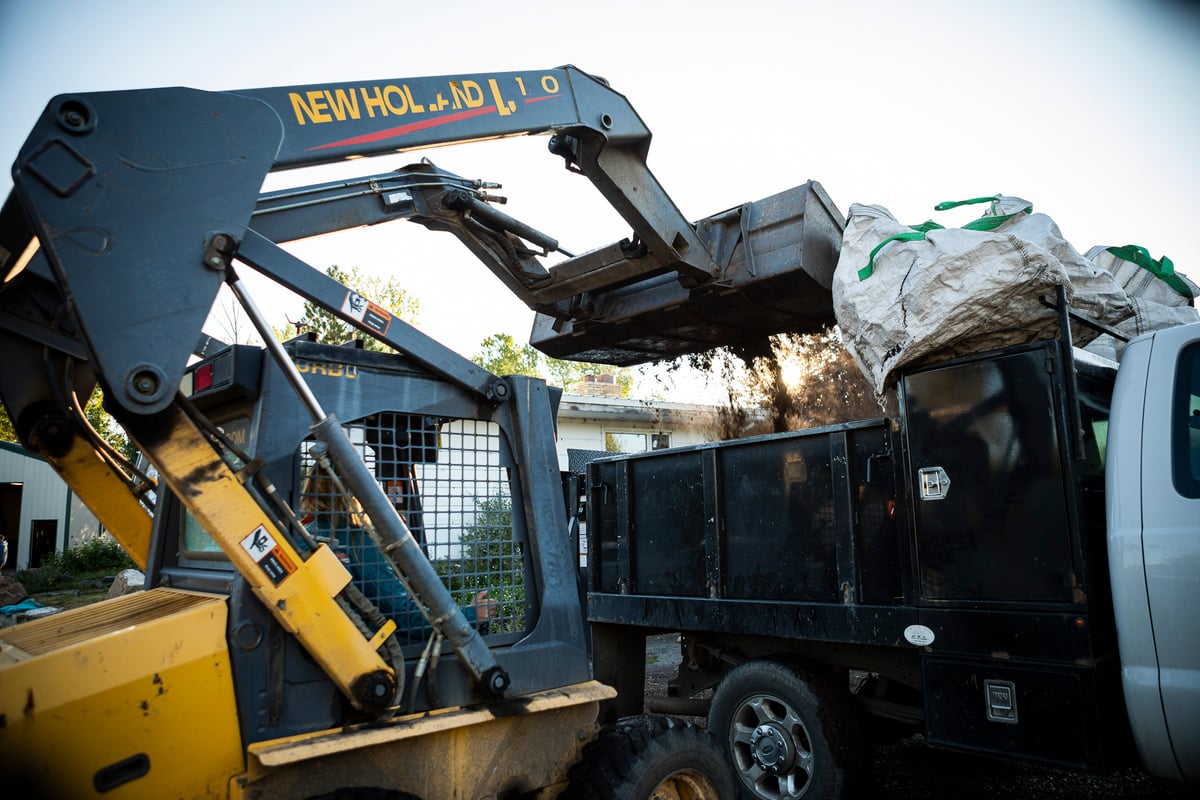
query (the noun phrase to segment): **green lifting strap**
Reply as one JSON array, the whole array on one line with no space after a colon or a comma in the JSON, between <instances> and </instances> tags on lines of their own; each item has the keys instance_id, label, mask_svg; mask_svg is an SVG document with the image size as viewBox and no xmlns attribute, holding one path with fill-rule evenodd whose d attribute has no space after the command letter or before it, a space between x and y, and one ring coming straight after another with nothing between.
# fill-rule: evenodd
<instances>
[{"instance_id":1,"label":"green lifting strap","mask_svg":"<svg viewBox=\"0 0 1200 800\"><path fill-rule=\"evenodd\" d=\"M1108 252L1124 260L1129 261L1146 270L1165 282L1174 291L1187 299L1195 299L1192 290L1174 271L1173 262L1165 256L1156 262L1145 247L1134 245L1127 245L1123 247L1107 247Z\"/></svg>"},{"instance_id":2,"label":"green lifting strap","mask_svg":"<svg viewBox=\"0 0 1200 800\"><path fill-rule=\"evenodd\" d=\"M935 205L935 211L943 211L967 205L991 203L993 215L981 217L961 227L962 229L980 232L994 230L1019 214L1031 214L1033 210L1032 205L1027 205L1019 211L1009 214L995 215L996 203L1002 195L995 195L958 201L945 201ZM864 280L874 273L874 261L877 254L885 245L893 241L913 241L926 239L925 234L933 230L945 229L943 226L931 220L911 227L913 232L897 234L887 238L871 251L868 264L859 270L857 274L860 281Z\"/></svg>"},{"instance_id":3,"label":"green lifting strap","mask_svg":"<svg viewBox=\"0 0 1200 800\"><path fill-rule=\"evenodd\" d=\"M925 232L915 230L910 232L896 234L887 238L878 245L871 251L868 264L857 272L860 281L870 277L873 272L876 254L886 245L894 241L907 241L922 240L926 238Z\"/></svg>"}]
</instances>

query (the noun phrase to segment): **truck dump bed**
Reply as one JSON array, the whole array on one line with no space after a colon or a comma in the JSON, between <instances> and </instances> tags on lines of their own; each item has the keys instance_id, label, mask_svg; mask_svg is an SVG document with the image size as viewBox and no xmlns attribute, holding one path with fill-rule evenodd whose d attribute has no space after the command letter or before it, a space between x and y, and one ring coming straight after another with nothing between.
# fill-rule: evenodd
<instances>
[{"instance_id":1,"label":"truck dump bed","mask_svg":"<svg viewBox=\"0 0 1200 800\"><path fill-rule=\"evenodd\" d=\"M1102 762L1120 718L1118 665L1108 592L1103 503L1103 455L1114 369L1082 360L1076 362L1078 405L1059 343L1043 341L941 364L901 378L899 417L601 460L589 464L589 619L594 623L683 631L699 642L711 637L728 654L750 641L767 652L799 652L835 666L900 675L918 665L926 736L931 744L1093 767ZM1076 407L1082 432L1082 460L1073 430Z\"/></svg>"}]
</instances>

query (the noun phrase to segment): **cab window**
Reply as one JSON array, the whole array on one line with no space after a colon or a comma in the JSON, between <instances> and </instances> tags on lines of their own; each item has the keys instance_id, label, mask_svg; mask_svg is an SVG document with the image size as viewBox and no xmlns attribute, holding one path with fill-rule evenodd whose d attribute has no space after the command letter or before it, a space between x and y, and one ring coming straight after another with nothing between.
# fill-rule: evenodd
<instances>
[{"instance_id":1,"label":"cab window","mask_svg":"<svg viewBox=\"0 0 1200 800\"><path fill-rule=\"evenodd\" d=\"M1192 343L1181 352L1176 374L1172 427L1173 472L1176 489L1182 495L1192 498L1200 498L1200 343Z\"/></svg>"}]
</instances>

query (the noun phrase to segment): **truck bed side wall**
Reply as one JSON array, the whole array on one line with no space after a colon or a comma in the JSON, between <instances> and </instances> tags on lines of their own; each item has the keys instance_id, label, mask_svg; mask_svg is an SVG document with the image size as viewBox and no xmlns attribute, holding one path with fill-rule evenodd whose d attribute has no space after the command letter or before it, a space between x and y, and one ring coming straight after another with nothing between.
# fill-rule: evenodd
<instances>
[{"instance_id":1,"label":"truck bed side wall","mask_svg":"<svg viewBox=\"0 0 1200 800\"><path fill-rule=\"evenodd\" d=\"M591 581L588 618L597 623L694 632L694 636L759 638L743 658L772 651L802 653L836 666L883 671L891 658L898 667L920 655L927 737L934 744L1085 766L1101 765L1123 728L1104 544L1103 455L1113 371L1082 364L1078 371L1086 459L1076 462L1068 445L1064 361L1058 344L1050 341L959 360L910 374L901 382L901 417L594 462L589 473ZM1004 718L1005 696L1016 703L1015 720ZM909 633L914 624L929 630L931 641Z\"/></svg>"}]
</instances>

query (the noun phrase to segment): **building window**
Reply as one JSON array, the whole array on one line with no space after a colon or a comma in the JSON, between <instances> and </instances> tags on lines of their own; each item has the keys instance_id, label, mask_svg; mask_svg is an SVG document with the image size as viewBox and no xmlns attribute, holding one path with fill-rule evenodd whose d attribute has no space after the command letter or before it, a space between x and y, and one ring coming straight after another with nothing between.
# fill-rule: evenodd
<instances>
[{"instance_id":1,"label":"building window","mask_svg":"<svg viewBox=\"0 0 1200 800\"><path fill-rule=\"evenodd\" d=\"M637 453L649 450L658 450L670 447L670 433L653 433L626 431L604 431L605 451L612 453Z\"/></svg>"}]
</instances>

